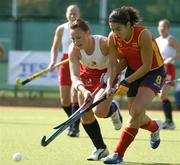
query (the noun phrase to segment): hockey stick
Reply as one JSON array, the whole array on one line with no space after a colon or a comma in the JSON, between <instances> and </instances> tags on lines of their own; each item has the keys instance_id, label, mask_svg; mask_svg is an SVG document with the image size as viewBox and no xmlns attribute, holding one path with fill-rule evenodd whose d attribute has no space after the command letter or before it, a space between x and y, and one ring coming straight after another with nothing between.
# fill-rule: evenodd
<instances>
[{"instance_id":1,"label":"hockey stick","mask_svg":"<svg viewBox=\"0 0 180 165\"><path fill-rule=\"evenodd\" d=\"M77 115L77 117L80 112L79 110L81 109L85 109L89 104L88 102L84 102L83 106L82 104L81 107L72 115L64 122L59 125L56 126L52 129L58 129L62 126L66 124L68 124L68 122L71 122L71 119L75 118L73 117ZM127 92L127 88L123 86L120 86L116 91L114 94L114 96L118 96L119 95L122 93L126 93ZM93 93L92 95L95 96L95 95L99 90L102 86L103 88L103 85L101 85L97 88L96 89Z\"/></svg>"},{"instance_id":2,"label":"hockey stick","mask_svg":"<svg viewBox=\"0 0 180 165\"><path fill-rule=\"evenodd\" d=\"M30 76L26 79L22 81L21 82L20 78L17 78L16 81L16 86L22 86L39 77L45 74L51 70L50 68L47 68L45 69L35 73L34 74ZM56 63L52 69L53 69L70 61L68 60L70 59L66 59L58 63Z\"/></svg>"},{"instance_id":3,"label":"hockey stick","mask_svg":"<svg viewBox=\"0 0 180 165\"><path fill-rule=\"evenodd\" d=\"M46 146L51 142L61 133L73 123L77 120L86 112L87 112L103 101L109 97L105 94L101 96L97 101L92 104L91 104L93 101L93 97L92 99L88 101L89 102L83 105L85 106L82 106L69 118L63 123L53 128L56 129L57 129L46 141L46 136L43 137L41 141L41 145L45 147ZM125 87L121 86L119 87L118 83L116 86L115 84L115 88L112 91L112 93L116 93L116 91L119 91L119 93L121 88L122 90L121 94L122 93L127 92L127 87L125 91Z\"/></svg>"},{"instance_id":4,"label":"hockey stick","mask_svg":"<svg viewBox=\"0 0 180 165\"><path fill-rule=\"evenodd\" d=\"M53 128L56 129L57 129L46 141L46 136L43 137L41 141L41 145L45 147L46 146L52 141L62 132L67 128L73 123L81 117L85 112L85 110L87 111L91 109L96 106L96 105L100 103L99 100L96 102L92 104L94 98L93 98L100 89L101 89L102 85L99 85L96 89L92 94L92 97L85 102L84 103L78 110L69 117L66 121L59 125Z\"/></svg>"},{"instance_id":5,"label":"hockey stick","mask_svg":"<svg viewBox=\"0 0 180 165\"><path fill-rule=\"evenodd\" d=\"M76 113L72 119L71 117L71 120L63 125L60 126L46 141L46 136L43 137L41 141L41 145L45 147L46 146L52 141L61 133L73 123L77 120L86 112L90 110L100 103L106 99L106 97L104 94L103 97L102 97L88 107L86 108L84 108L78 111L80 113Z\"/></svg>"},{"instance_id":6,"label":"hockey stick","mask_svg":"<svg viewBox=\"0 0 180 165\"><path fill-rule=\"evenodd\" d=\"M92 104L93 100L94 97L97 93L103 86L103 84L100 84L94 91L92 94L92 96L91 100L88 100L83 103L76 112L71 115L67 120L59 125L56 126L52 129L57 129L61 127L61 126L66 124L74 118L74 116L78 115L81 109L85 109L85 108L90 106Z\"/></svg>"},{"instance_id":7,"label":"hockey stick","mask_svg":"<svg viewBox=\"0 0 180 165\"><path fill-rule=\"evenodd\" d=\"M180 81L180 78L173 80L166 80L165 83L178 82Z\"/></svg>"}]
</instances>

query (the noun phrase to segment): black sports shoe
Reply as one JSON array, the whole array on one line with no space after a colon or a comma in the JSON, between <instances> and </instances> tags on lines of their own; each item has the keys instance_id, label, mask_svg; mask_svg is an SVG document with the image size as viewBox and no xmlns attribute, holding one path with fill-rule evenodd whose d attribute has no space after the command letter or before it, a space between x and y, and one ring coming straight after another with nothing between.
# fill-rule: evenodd
<instances>
[{"instance_id":1,"label":"black sports shoe","mask_svg":"<svg viewBox=\"0 0 180 165\"><path fill-rule=\"evenodd\" d=\"M71 128L71 130L70 128L67 135L71 137L79 137L79 129L75 128Z\"/></svg>"}]
</instances>

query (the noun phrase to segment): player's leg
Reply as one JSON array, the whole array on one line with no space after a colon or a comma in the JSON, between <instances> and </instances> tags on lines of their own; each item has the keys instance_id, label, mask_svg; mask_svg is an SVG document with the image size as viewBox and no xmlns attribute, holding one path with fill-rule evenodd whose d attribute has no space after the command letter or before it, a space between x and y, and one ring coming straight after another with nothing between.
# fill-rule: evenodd
<instances>
[{"instance_id":1,"label":"player's leg","mask_svg":"<svg viewBox=\"0 0 180 165\"><path fill-rule=\"evenodd\" d=\"M150 133L150 142L151 148L155 149L159 146L160 142L160 130L162 127L162 122L159 120L152 120L149 116L145 114L141 119L140 124L140 128L150 131L151 135ZM153 96L153 93L155 97L155 93L151 90L150 91L151 91ZM147 95L146 97L148 97ZM143 99L142 101L144 101Z\"/></svg>"},{"instance_id":2,"label":"player's leg","mask_svg":"<svg viewBox=\"0 0 180 165\"><path fill-rule=\"evenodd\" d=\"M171 101L170 101L169 97L169 93L171 89L171 88L175 86L175 82L168 82L170 83L165 83L160 94L160 96L162 104L162 108L164 112L165 116L165 122L163 124L163 128L166 129L174 129L175 127L173 120L172 107ZM166 64L165 67L166 77L166 81L171 81L176 79L175 66L172 64Z\"/></svg>"},{"instance_id":3,"label":"player's leg","mask_svg":"<svg viewBox=\"0 0 180 165\"><path fill-rule=\"evenodd\" d=\"M134 82L129 85L128 97L128 101L129 115L128 123L121 135L120 139L117 146L114 151L114 154L111 156L106 158L104 162L108 164L112 162L112 163L116 163L122 162L122 159L126 150L133 141L138 132L138 130L142 124L142 121L144 121L145 116L146 118L145 111L147 107L150 103L151 103L157 92L159 92L162 86L165 75L164 73L164 69L163 67L155 71L151 72L150 72L142 78L137 81ZM151 147L153 148L157 148L160 142L159 135L159 126L157 122L155 122L153 126L153 129L151 135ZM130 75L132 71L127 69L126 75L127 77L130 72ZM143 124L147 124L148 123L143 123Z\"/></svg>"},{"instance_id":4,"label":"player's leg","mask_svg":"<svg viewBox=\"0 0 180 165\"><path fill-rule=\"evenodd\" d=\"M151 120L146 114L142 119L140 124L141 128L145 129L151 132L150 140L150 144L153 149L155 149L159 146L160 142L160 137L159 133L161 128L162 128L162 124L160 120ZM154 95L157 95L160 91L162 87L164 81L165 75L164 68L159 68L158 70L150 72L146 77L141 83L141 85L142 85L149 88Z\"/></svg>"},{"instance_id":5,"label":"player's leg","mask_svg":"<svg viewBox=\"0 0 180 165\"><path fill-rule=\"evenodd\" d=\"M71 104L70 95L71 91L70 93L71 89L71 86L63 86L65 85L61 86L63 85L59 86L60 101L61 105L68 117L72 116L71 115Z\"/></svg>"},{"instance_id":6,"label":"player's leg","mask_svg":"<svg viewBox=\"0 0 180 165\"><path fill-rule=\"evenodd\" d=\"M68 117L71 116L71 80L70 76L69 63L67 63L59 67L59 74L58 78L59 84L60 100L62 106L64 110ZM66 54L64 54L62 60L64 60L68 58L68 55Z\"/></svg>"},{"instance_id":7,"label":"player's leg","mask_svg":"<svg viewBox=\"0 0 180 165\"><path fill-rule=\"evenodd\" d=\"M119 163L123 161L122 159L124 156L125 151L126 151L129 146L134 140L134 139L136 136L141 123L139 122L144 118L145 112L145 107L150 104L154 96L154 93L149 89L145 87L140 87L136 96L137 97L130 97L128 98L129 114L128 122L122 133L117 146L116 147L113 154L105 159L104 162L105 163L107 164L112 162L113 163Z\"/></svg>"},{"instance_id":8,"label":"player's leg","mask_svg":"<svg viewBox=\"0 0 180 165\"><path fill-rule=\"evenodd\" d=\"M119 130L122 126L122 116L120 112L120 110L119 103L115 100L111 100L114 98L112 97L111 97L107 99L103 102L96 106L93 110L95 115L100 118L108 118L110 117L112 121L114 129L117 130ZM95 100L97 99L103 94L104 90L103 87L96 95Z\"/></svg>"},{"instance_id":9,"label":"player's leg","mask_svg":"<svg viewBox=\"0 0 180 165\"><path fill-rule=\"evenodd\" d=\"M71 114L75 113L79 108L78 99L77 92L73 87L71 90L71 99L72 105ZM79 135L79 129L80 119L78 119L78 120L74 122L71 126L71 128L69 132L68 133L69 136L72 137L78 137Z\"/></svg>"},{"instance_id":10,"label":"player's leg","mask_svg":"<svg viewBox=\"0 0 180 165\"><path fill-rule=\"evenodd\" d=\"M104 157L106 157L109 153L109 152L103 140L100 127L98 121L96 119L92 110L90 110L83 115L81 119L82 125L87 134L91 140L94 146L94 149L91 154L87 159L87 160L91 160L94 161L99 160ZM78 97L79 105L82 105L84 100L84 99L81 93L78 93Z\"/></svg>"},{"instance_id":11,"label":"player's leg","mask_svg":"<svg viewBox=\"0 0 180 165\"><path fill-rule=\"evenodd\" d=\"M90 111L83 115L82 120L82 124L86 132L90 138L94 146L94 149L91 154L87 159L87 160L91 160L94 161L99 160L104 157L106 157L109 153L109 152L103 140L100 127L98 121L96 120L92 111Z\"/></svg>"},{"instance_id":12,"label":"player's leg","mask_svg":"<svg viewBox=\"0 0 180 165\"><path fill-rule=\"evenodd\" d=\"M59 67L59 81L60 101L62 106L68 117L71 116L72 112L73 111L77 111L75 110L79 108L77 102L73 101L73 106L71 105L71 94L73 95L73 93L71 93L71 83L72 84L70 76L69 64L68 63ZM79 130L77 133L71 130L74 130L74 125L71 125L68 132L68 135L72 137L78 137L75 135L79 135ZM65 54L62 59L63 60L69 57ZM72 96L73 97L75 96Z\"/></svg>"},{"instance_id":13,"label":"player's leg","mask_svg":"<svg viewBox=\"0 0 180 165\"><path fill-rule=\"evenodd\" d=\"M163 129L174 129L175 127L173 120L172 111L172 106L171 101L167 98L169 98L169 93L172 86L169 84L164 84L164 85L161 91L160 96L162 104L162 108L164 112L165 116L165 122L163 124Z\"/></svg>"},{"instance_id":14,"label":"player's leg","mask_svg":"<svg viewBox=\"0 0 180 165\"><path fill-rule=\"evenodd\" d=\"M146 115L142 121L144 121L141 123L143 123L141 127L143 129L147 130L151 132L150 137L150 142L151 148L155 149L159 146L160 142L160 130L162 127L162 122L159 120L153 120L151 119Z\"/></svg>"}]
</instances>

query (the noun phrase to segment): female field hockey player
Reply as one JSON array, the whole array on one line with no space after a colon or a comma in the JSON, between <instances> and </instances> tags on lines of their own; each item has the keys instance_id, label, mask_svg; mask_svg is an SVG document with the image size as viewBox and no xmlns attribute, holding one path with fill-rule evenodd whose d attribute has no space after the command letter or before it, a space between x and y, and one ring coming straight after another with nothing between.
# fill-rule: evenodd
<instances>
[{"instance_id":1,"label":"female field hockey player","mask_svg":"<svg viewBox=\"0 0 180 165\"><path fill-rule=\"evenodd\" d=\"M164 20L160 20L158 24L158 31L160 36L157 39L156 37L156 41L158 45L164 61L165 67L166 77L166 81L172 81L176 79L175 67L175 63L174 65L176 59L180 58L180 45L178 41L177 41L175 37L169 34L170 26L170 22L166 19L162 19ZM170 82L164 84L161 91L160 96L162 102L162 106L165 116L165 121L163 124L163 129L174 129L175 127L175 125L173 121L172 108L171 102L170 102L169 98L169 94L172 87L175 86L175 82Z\"/></svg>"},{"instance_id":2,"label":"female field hockey player","mask_svg":"<svg viewBox=\"0 0 180 165\"><path fill-rule=\"evenodd\" d=\"M109 72L108 82L106 92L110 91L114 77L116 74L116 69L115 64L118 58L120 61L125 58L128 66L125 74L125 78L120 84L125 86L129 88L128 93L127 91L128 103L129 117L126 126L123 131L116 147L113 154L105 158L104 161L105 164L121 164L126 150L133 141L137 134L140 127L141 128L150 131L151 135L150 142L151 147L154 149L158 147L160 143L159 131L161 126L161 122L150 119L150 117L146 115L146 107L150 104L157 93L160 92L165 76L163 64L163 60L160 53L157 45L153 36L145 27L136 25L141 19L138 14L138 10L132 7L124 6L112 11L109 16L109 24L111 31L108 38L109 42L109 53L110 57L109 64L108 68Z\"/></svg>"},{"instance_id":3,"label":"female field hockey player","mask_svg":"<svg viewBox=\"0 0 180 165\"><path fill-rule=\"evenodd\" d=\"M74 21L70 27L70 31L72 39L72 43L69 48L69 53L70 63L69 61L71 77L73 84L74 88L78 91L78 97L79 105L82 105L85 100L86 99L91 96L91 94L96 88L100 83L100 79L101 75L107 71L108 55L108 49L107 38L103 36L99 35L92 35L87 22L81 19L77 19L79 20ZM106 118L111 117L114 127L114 129L119 130L122 124L122 118L120 114L118 104L114 101L112 101L112 96L105 101L96 106L94 109L87 112L82 116L81 121L84 128L86 132L90 138L95 148L92 153L86 160L91 160L95 161L107 156L109 152L103 140L101 133L100 127L97 120L96 121L95 115L100 118ZM104 91L102 87L95 96L95 100L99 98Z\"/></svg>"},{"instance_id":4,"label":"female field hockey player","mask_svg":"<svg viewBox=\"0 0 180 165\"><path fill-rule=\"evenodd\" d=\"M63 55L61 59L62 61L68 58L68 48L71 42L69 25L75 20L80 17L79 7L76 5L71 5L67 7L66 15L67 21L67 22L63 24L58 26L55 33L54 39L51 50L51 58L49 66L49 68L52 68L55 64L57 60L57 56L59 51L60 44L62 44L62 51ZM79 108L77 101L77 92L73 89L75 88L71 88L71 81L69 69L69 63L62 65L59 68L59 82L60 100L61 104L68 117L73 113ZM68 133L68 136L73 137L78 137L79 135L79 120L70 126ZM72 103L71 105L71 101L72 99Z\"/></svg>"}]
</instances>

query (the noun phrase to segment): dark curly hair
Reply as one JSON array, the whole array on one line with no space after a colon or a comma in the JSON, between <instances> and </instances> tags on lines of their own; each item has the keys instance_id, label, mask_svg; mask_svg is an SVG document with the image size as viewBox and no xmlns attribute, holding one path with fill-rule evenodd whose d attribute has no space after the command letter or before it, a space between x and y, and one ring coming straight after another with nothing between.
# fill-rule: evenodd
<instances>
[{"instance_id":1,"label":"dark curly hair","mask_svg":"<svg viewBox=\"0 0 180 165\"><path fill-rule=\"evenodd\" d=\"M109 18L109 22L111 22L120 23L125 25L129 22L131 23L131 27L132 26L140 22L141 20L142 22L142 20L139 15L139 11L136 8L127 6L123 6L120 8L115 9L110 13Z\"/></svg>"}]
</instances>

